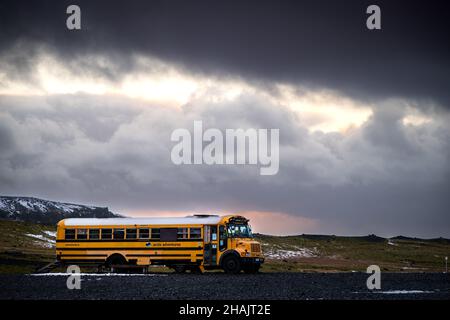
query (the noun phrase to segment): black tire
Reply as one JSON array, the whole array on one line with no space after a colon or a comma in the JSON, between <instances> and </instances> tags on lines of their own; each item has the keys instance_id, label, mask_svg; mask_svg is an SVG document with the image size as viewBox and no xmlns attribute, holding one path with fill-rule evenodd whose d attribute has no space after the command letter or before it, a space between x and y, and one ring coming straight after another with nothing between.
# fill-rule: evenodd
<instances>
[{"instance_id":1,"label":"black tire","mask_svg":"<svg viewBox=\"0 0 450 320\"><path fill-rule=\"evenodd\" d=\"M180 274L185 273L186 271L186 267L183 265L177 265L172 268L175 270L175 273Z\"/></svg>"},{"instance_id":2,"label":"black tire","mask_svg":"<svg viewBox=\"0 0 450 320\"><path fill-rule=\"evenodd\" d=\"M230 254L223 259L222 266L225 272L229 274L238 274L241 270L241 265L239 257Z\"/></svg>"},{"instance_id":3,"label":"black tire","mask_svg":"<svg viewBox=\"0 0 450 320\"><path fill-rule=\"evenodd\" d=\"M127 263L126 259L120 254L113 254L106 260L106 264L107 266L118 265L126 265Z\"/></svg>"},{"instance_id":4,"label":"black tire","mask_svg":"<svg viewBox=\"0 0 450 320\"><path fill-rule=\"evenodd\" d=\"M126 268L115 268L112 266L122 265L126 265L128 264L126 260L122 255L118 254L112 254L106 261L106 267L111 268L111 271L116 272L122 272L126 270Z\"/></svg>"},{"instance_id":5,"label":"black tire","mask_svg":"<svg viewBox=\"0 0 450 320\"><path fill-rule=\"evenodd\" d=\"M243 271L248 274L255 274L259 272L260 266L261 265L249 265L251 266L247 266L243 268Z\"/></svg>"}]
</instances>

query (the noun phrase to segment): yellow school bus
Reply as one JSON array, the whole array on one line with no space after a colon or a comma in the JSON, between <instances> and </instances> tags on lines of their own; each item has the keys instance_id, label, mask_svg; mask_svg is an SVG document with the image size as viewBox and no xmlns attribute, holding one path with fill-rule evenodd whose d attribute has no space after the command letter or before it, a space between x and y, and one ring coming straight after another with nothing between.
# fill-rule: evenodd
<instances>
[{"instance_id":1,"label":"yellow school bus","mask_svg":"<svg viewBox=\"0 0 450 320\"><path fill-rule=\"evenodd\" d=\"M133 266L146 268L151 265L164 265L173 269L179 273L189 270L193 272L201 272L212 269L222 269L228 273L238 273L242 270L247 273L257 273L264 260L260 243L254 240L248 220L244 217L236 215L219 216L213 215L194 215L185 217L141 218L72 218L61 220L57 227L56 252L57 259L61 264L97 265L111 268L129 266Z\"/></svg>"}]
</instances>

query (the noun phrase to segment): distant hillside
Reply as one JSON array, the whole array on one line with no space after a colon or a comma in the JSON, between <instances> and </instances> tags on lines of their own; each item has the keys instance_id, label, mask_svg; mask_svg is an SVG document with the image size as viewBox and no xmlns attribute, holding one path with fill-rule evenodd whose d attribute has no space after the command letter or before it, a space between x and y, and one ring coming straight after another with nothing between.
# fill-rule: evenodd
<instances>
[{"instance_id":1,"label":"distant hillside","mask_svg":"<svg viewBox=\"0 0 450 320\"><path fill-rule=\"evenodd\" d=\"M103 218L120 217L120 216L109 211L107 207L98 207L51 201L30 197L20 197L0 196L0 219L23 221L45 224L55 224L60 220L66 218L78 218L82 217L91 218Z\"/></svg>"},{"instance_id":2,"label":"distant hillside","mask_svg":"<svg viewBox=\"0 0 450 320\"><path fill-rule=\"evenodd\" d=\"M440 238L424 239L423 239L412 237L398 236L391 239L395 240L412 241L421 241L434 242L439 243L450 244L450 239L445 238L441 237Z\"/></svg>"}]
</instances>

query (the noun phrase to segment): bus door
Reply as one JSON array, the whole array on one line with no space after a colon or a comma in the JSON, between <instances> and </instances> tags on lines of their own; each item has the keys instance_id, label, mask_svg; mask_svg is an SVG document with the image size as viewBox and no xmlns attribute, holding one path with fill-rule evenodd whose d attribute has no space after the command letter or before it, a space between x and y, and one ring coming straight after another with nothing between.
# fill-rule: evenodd
<instances>
[{"instance_id":1,"label":"bus door","mask_svg":"<svg viewBox=\"0 0 450 320\"><path fill-rule=\"evenodd\" d=\"M218 238L217 226L215 225L205 225L204 228L204 264L212 266L217 265Z\"/></svg>"}]
</instances>

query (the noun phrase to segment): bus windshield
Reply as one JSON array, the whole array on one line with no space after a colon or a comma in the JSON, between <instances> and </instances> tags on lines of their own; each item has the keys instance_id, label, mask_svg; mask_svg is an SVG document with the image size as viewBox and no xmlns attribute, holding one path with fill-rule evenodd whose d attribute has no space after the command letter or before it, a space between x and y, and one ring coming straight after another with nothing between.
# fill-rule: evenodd
<instances>
[{"instance_id":1,"label":"bus windshield","mask_svg":"<svg viewBox=\"0 0 450 320\"><path fill-rule=\"evenodd\" d=\"M235 238L253 238L252 232L250 226L246 224L228 224L227 229L228 237Z\"/></svg>"}]
</instances>

